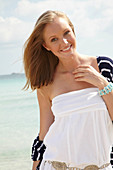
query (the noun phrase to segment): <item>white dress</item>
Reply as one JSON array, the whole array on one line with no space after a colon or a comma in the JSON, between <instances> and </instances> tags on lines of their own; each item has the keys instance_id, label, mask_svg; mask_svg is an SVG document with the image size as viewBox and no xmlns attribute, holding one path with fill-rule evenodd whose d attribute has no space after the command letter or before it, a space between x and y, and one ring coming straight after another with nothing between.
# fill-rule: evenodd
<instances>
[{"instance_id":1,"label":"white dress","mask_svg":"<svg viewBox=\"0 0 113 170\"><path fill-rule=\"evenodd\" d=\"M44 139L44 143L47 147L43 157L43 162L46 160L53 161L65 162L71 167L77 167L82 169L86 166L94 164L100 167L102 165L110 162L110 147L113 143L113 125L111 120L107 109L102 97L99 96L98 92L98 88L88 88L80 90L68 92L57 96L53 98L52 102L52 106L51 108L56 120L54 122L50 127L49 130ZM43 163L40 168L42 170L54 170L49 164L44 167ZM103 168L107 170L111 169L109 166L108 168Z\"/></svg>"}]
</instances>

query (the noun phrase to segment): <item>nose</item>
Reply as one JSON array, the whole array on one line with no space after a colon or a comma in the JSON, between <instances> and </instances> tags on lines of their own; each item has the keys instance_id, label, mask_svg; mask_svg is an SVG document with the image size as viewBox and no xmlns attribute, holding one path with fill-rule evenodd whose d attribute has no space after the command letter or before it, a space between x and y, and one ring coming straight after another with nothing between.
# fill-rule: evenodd
<instances>
[{"instance_id":1,"label":"nose","mask_svg":"<svg viewBox=\"0 0 113 170\"><path fill-rule=\"evenodd\" d=\"M62 41L64 44L68 44L68 43L67 39L63 38Z\"/></svg>"}]
</instances>

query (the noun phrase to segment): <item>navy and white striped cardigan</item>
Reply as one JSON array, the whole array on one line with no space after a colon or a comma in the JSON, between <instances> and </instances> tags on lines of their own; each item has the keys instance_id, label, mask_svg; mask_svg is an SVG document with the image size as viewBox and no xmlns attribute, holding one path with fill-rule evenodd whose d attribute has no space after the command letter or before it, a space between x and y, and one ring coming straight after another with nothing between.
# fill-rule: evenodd
<instances>
[{"instance_id":1,"label":"navy and white striped cardigan","mask_svg":"<svg viewBox=\"0 0 113 170\"><path fill-rule=\"evenodd\" d=\"M107 82L113 82L113 60L111 58L103 56L98 56L97 59L98 66L101 74L109 81ZM43 154L46 148L44 144L43 145L43 141L39 141L39 135L34 141L32 147L32 154L31 156L33 161L40 160L41 160L40 163L42 163L41 162L43 158ZM112 166L113 169L113 146L111 151L110 158L111 158L110 162ZM39 169L40 165L40 164L39 164L37 168L37 170Z\"/></svg>"}]
</instances>

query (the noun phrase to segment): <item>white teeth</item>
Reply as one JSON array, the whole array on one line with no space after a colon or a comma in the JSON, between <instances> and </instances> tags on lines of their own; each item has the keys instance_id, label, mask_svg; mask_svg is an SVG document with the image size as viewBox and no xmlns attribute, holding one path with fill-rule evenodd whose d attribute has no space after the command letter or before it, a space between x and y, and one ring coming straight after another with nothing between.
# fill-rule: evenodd
<instances>
[{"instance_id":1,"label":"white teeth","mask_svg":"<svg viewBox=\"0 0 113 170\"><path fill-rule=\"evenodd\" d=\"M68 48L62 50L62 51L66 51L70 49L70 45Z\"/></svg>"}]
</instances>

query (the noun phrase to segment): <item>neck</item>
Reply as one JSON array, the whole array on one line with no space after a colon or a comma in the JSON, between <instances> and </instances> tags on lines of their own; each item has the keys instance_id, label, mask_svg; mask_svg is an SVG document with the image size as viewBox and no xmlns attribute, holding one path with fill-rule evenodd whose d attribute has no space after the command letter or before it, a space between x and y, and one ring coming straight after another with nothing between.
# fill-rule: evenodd
<instances>
[{"instance_id":1,"label":"neck","mask_svg":"<svg viewBox=\"0 0 113 170\"><path fill-rule=\"evenodd\" d=\"M59 60L59 64L58 64L60 72L70 72L71 73L81 64L82 60L81 55L77 53L77 54L67 59L61 60Z\"/></svg>"}]
</instances>

